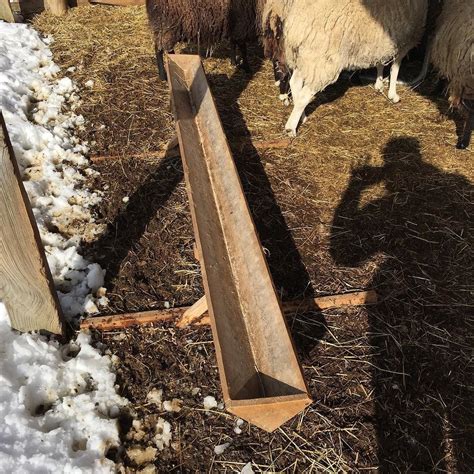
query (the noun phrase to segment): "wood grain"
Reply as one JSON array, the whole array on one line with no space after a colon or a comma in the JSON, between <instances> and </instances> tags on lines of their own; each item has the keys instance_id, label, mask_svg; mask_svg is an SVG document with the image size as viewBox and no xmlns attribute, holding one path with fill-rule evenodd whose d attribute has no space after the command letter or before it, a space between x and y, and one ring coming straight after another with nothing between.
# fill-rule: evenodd
<instances>
[{"instance_id":1,"label":"wood grain","mask_svg":"<svg viewBox=\"0 0 474 474\"><path fill-rule=\"evenodd\" d=\"M54 15L57 16L61 16L66 14L68 7L68 5L67 0L44 0L44 4L45 10L50 12Z\"/></svg>"},{"instance_id":2,"label":"wood grain","mask_svg":"<svg viewBox=\"0 0 474 474\"><path fill-rule=\"evenodd\" d=\"M242 186L199 57L190 55L169 55L167 64L172 103L196 241L201 268L224 400L229 411L265 430L272 431L307 406L311 401L264 255L243 191Z\"/></svg>"},{"instance_id":3,"label":"wood grain","mask_svg":"<svg viewBox=\"0 0 474 474\"><path fill-rule=\"evenodd\" d=\"M106 331L117 330L137 325L143 325L161 322L175 321L177 326L181 322L180 328L189 325L210 325L210 320L207 311L207 301L203 297L192 306L188 306L165 309L161 309L132 313L119 314L107 316L98 316L87 318L81 322L81 329L96 329L102 331ZM336 295L323 296L294 301L282 302L284 314L301 313L311 311L319 311L339 307L350 306L371 305L377 303L377 293L373 290L368 290ZM184 325L183 320L185 314L191 315L191 309L193 313L193 317L187 319ZM196 305L200 305L198 311L196 311L197 307Z\"/></svg>"},{"instance_id":4,"label":"wood grain","mask_svg":"<svg viewBox=\"0 0 474 474\"><path fill-rule=\"evenodd\" d=\"M4 21L12 23L15 22L15 21L10 4L9 0L0 0L0 20L4 20Z\"/></svg>"},{"instance_id":5,"label":"wood grain","mask_svg":"<svg viewBox=\"0 0 474 474\"><path fill-rule=\"evenodd\" d=\"M203 316L207 311L208 307L207 306L207 301L206 296L203 296L190 307L185 310L181 318L177 321L176 326L182 328L188 326L203 317Z\"/></svg>"},{"instance_id":6,"label":"wood grain","mask_svg":"<svg viewBox=\"0 0 474 474\"><path fill-rule=\"evenodd\" d=\"M2 114L0 113L0 232L0 298L7 308L12 327L21 331L44 330L52 333L63 334L63 320L58 300L30 203L22 182L19 171Z\"/></svg>"}]
</instances>

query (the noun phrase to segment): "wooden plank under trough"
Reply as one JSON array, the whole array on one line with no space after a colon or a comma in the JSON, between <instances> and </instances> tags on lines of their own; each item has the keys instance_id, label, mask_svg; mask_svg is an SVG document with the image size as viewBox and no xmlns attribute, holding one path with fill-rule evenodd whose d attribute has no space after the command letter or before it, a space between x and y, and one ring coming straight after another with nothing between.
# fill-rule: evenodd
<instances>
[{"instance_id":1,"label":"wooden plank under trough","mask_svg":"<svg viewBox=\"0 0 474 474\"><path fill-rule=\"evenodd\" d=\"M89 0L89 3L94 4L99 4L115 6L140 6L145 5L145 0Z\"/></svg>"},{"instance_id":2,"label":"wooden plank under trough","mask_svg":"<svg viewBox=\"0 0 474 474\"><path fill-rule=\"evenodd\" d=\"M204 284L224 399L228 411L268 431L272 431L304 409L311 401L284 317L242 188L238 175L199 57L192 55L169 55L168 60L168 75L179 143L190 203L195 235L201 261Z\"/></svg>"},{"instance_id":3,"label":"wooden plank under trough","mask_svg":"<svg viewBox=\"0 0 474 474\"><path fill-rule=\"evenodd\" d=\"M43 330L58 334L63 334L62 315L54 286L30 203L22 182L3 116L0 111L0 276L0 299L6 306L12 328L22 331Z\"/></svg>"},{"instance_id":4,"label":"wooden plank under trough","mask_svg":"<svg viewBox=\"0 0 474 474\"><path fill-rule=\"evenodd\" d=\"M80 326L82 330L92 329L103 331L118 330L134 326L151 324L161 322L175 322L177 327L184 328L190 325L210 325L210 320L207 311L207 302L204 296L193 305L189 306L145 311L104 316L93 316L82 320ZM301 313L350 306L371 305L377 303L377 293L373 290L368 290L336 295L324 296L295 301L283 302L283 310L285 314Z\"/></svg>"}]
</instances>

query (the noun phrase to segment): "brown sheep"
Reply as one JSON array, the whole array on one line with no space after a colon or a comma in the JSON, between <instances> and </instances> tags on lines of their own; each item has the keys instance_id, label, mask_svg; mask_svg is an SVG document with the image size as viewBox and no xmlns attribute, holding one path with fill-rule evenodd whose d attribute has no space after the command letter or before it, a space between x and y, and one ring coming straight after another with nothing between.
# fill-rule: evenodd
<instances>
[{"instance_id":1,"label":"brown sheep","mask_svg":"<svg viewBox=\"0 0 474 474\"><path fill-rule=\"evenodd\" d=\"M457 148L468 148L474 123L474 0L445 0L442 12L438 19L431 50L432 63L442 76L449 81L448 89L452 106L465 108L467 112L467 118L464 125L464 131Z\"/></svg>"},{"instance_id":2,"label":"brown sheep","mask_svg":"<svg viewBox=\"0 0 474 474\"><path fill-rule=\"evenodd\" d=\"M237 45L241 54L241 65L244 70L249 71L246 46L248 42L257 39L257 1L263 0L146 0L146 4L150 27L154 35L157 60L160 78L166 80L163 58L164 52L171 52L178 42L194 42L200 45L212 46L226 39L231 41L233 53L231 58L232 64L237 64Z\"/></svg>"}]
</instances>

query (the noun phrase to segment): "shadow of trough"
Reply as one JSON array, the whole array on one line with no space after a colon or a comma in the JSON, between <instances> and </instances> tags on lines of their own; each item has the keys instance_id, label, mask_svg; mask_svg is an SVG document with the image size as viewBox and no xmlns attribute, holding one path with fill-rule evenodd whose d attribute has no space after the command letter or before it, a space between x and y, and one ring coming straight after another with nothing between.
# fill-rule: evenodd
<instances>
[{"instance_id":1,"label":"shadow of trough","mask_svg":"<svg viewBox=\"0 0 474 474\"><path fill-rule=\"evenodd\" d=\"M165 205L176 187L183 178L183 171L180 157L162 159L153 172L148 175L146 179L129 198L128 204L107 227L103 235L91 245L90 251L99 256L106 256L101 259L101 264L106 270L105 284L109 288L113 288L113 282L120 273L122 263L129 253L139 241L146 230L148 225L159 209Z\"/></svg>"},{"instance_id":2,"label":"shadow of trough","mask_svg":"<svg viewBox=\"0 0 474 474\"><path fill-rule=\"evenodd\" d=\"M288 300L312 296L313 292L309 276L281 210L276 200L259 154L252 144L251 136L238 103L238 99L262 64L263 58L253 55L251 60L252 74L236 69L230 78L224 75L211 75L207 76L234 157L245 195L263 247L277 291L281 299ZM148 225L160 208L164 206L178 184L183 178L182 164L179 158L167 158L162 160L156 168L129 198L128 204L108 226L107 232L93 244L93 253L106 256L102 263L106 270L106 285L113 288L113 283L120 273L122 263L129 253L139 241L146 230ZM325 332L325 319L320 312L318 316L311 316L311 321L306 320L299 315L291 317L290 324L293 334L297 340L300 352L307 346L312 346ZM194 104L197 110L200 104ZM239 136L238 141L232 139Z\"/></svg>"}]
</instances>

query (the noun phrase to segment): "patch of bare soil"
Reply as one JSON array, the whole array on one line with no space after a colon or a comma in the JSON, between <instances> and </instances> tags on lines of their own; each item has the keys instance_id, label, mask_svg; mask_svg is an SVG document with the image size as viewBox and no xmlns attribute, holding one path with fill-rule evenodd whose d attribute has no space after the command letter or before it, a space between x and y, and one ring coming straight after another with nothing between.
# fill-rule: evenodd
<instances>
[{"instance_id":1,"label":"patch of bare soil","mask_svg":"<svg viewBox=\"0 0 474 474\"><path fill-rule=\"evenodd\" d=\"M132 417L148 428L149 437L138 442L130 438L135 430L124 422L124 452L138 445L143 449L156 446L153 439L154 427L159 416L170 422L173 428L173 437L170 447L158 452L155 463L159 472L199 472L224 471L238 472L250 461L255 472L281 471L285 472L328 471L334 472L374 465L376 452L366 449L373 434L373 412L369 394L359 377L338 377L338 373L361 373L356 369L368 357L368 347L358 335L363 334L364 329L358 319L359 311L351 311L355 323L349 318L327 315L329 324L319 315L298 316L294 321L295 334L306 335L306 343L298 346L307 348L302 354L305 365L305 374L315 398L315 405L274 433L266 433L245 423L241 424L235 417L226 413L221 407L206 411L203 405L204 396L215 396L220 403L220 387L210 329L190 329L177 331L174 327L144 328L128 330L120 333L102 335L101 340L120 361L117 366L118 381L123 395L133 401ZM178 413L169 413L148 402L147 395L154 389L163 389L163 400L182 399L182 410ZM326 323L333 329L344 323L344 341L336 341L328 334L321 345L317 339L327 332ZM130 470L139 468L125 453L120 459ZM231 443L222 454L215 454L214 447ZM351 347L351 355L358 358L353 362L346 356L348 343ZM366 371L365 382L369 382L370 376ZM367 364L364 370L371 371Z\"/></svg>"},{"instance_id":2,"label":"patch of bare soil","mask_svg":"<svg viewBox=\"0 0 474 474\"><path fill-rule=\"evenodd\" d=\"M254 139L280 139L289 110L278 101L270 66L253 50L250 76L231 67L224 49L203 62L277 288L283 299L375 288L381 301L374 307L341 309L290 317L289 322L315 404L271 435L244 424L240 435L235 432L236 420L219 408L206 413L201 402L205 395L220 396L211 335L205 328L180 331L164 325L96 336L120 359L116 369L121 392L130 399L133 419L142 421L148 431L141 441L132 440L130 424L123 423L124 448L151 447L158 416L171 423L172 444L157 452L153 464L159 472L239 471L251 460L254 471L327 472L378 470L385 472L470 472L474 463L472 349L474 277L474 165L472 150L459 151L454 148L461 118L449 112L446 99L433 94L433 78L414 91L401 87L401 103L394 105L370 86L355 86L343 78L318 96L308 112L308 120L288 149L259 152L250 145ZM160 149L172 135L173 125L168 109L167 86L157 79L153 49L143 9L75 8L61 23L41 14L36 26L56 37L52 48L61 67L78 66L72 77L82 84L92 75L97 86L84 90L82 110L89 124L86 135L98 155L119 155L123 158L96 162L101 175L96 184L105 193L97 217L109 230L86 250L106 268L111 313L192 303L202 295L199 267L192 254L193 233L179 159L142 159L137 155ZM163 390L165 400L182 399L184 408L178 413L166 413L147 403L146 396L155 387ZM116 456L123 469L140 470L124 451ZM234 137L248 137L244 149L232 145ZM221 455L214 454L214 446L232 443Z\"/></svg>"}]
</instances>

